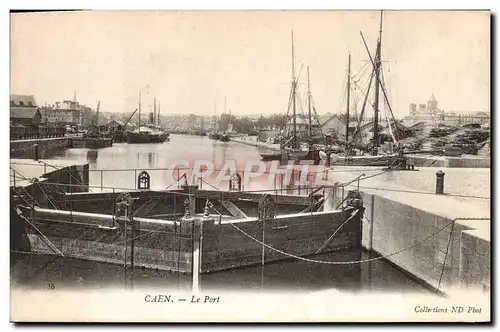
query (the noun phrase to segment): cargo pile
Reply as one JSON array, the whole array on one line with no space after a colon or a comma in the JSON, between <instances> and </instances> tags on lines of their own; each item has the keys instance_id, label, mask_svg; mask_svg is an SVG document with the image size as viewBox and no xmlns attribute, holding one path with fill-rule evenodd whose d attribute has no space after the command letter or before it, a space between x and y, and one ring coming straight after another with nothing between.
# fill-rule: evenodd
<instances>
[{"instance_id":1,"label":"cargo pile","mask_svg":"<svg viewBox=\"0 0 500 332\"><path fill-rule=\"evenodd\" d=\"M460 148L463 154L477 155L479 148L490 138L490 133L488 130L480 129L474 129L456 130L449 134L442 137L443 132L450 132L452 128L436 128L436 130L432 129L429 137L432 137L431 143L432 149L439 149L444 147L447 145Z\"/></svg>"},{"instance_id":2,"label":"cargo pile","mask_svg":"<svg viewBox=\"0 0 500 332\"><path fill-rule=\"evenodd\" d=\"M454 127L449 127L439 126L441 127L434 128L430 131L429 136L430 137L436 137L434 138L441 137L445 137L450 135L457 131L460 128Z\"/></svg>"},{"instance_id":3,"label":"cargo pile","mask_svg":"<svg viewBox=\"0 0 500 332\"><path fill-rule=\"evenodd\" d=\"M432 150L439 154L443 152L446 148L450 149L454 149L461 152L461 154L466 154L477 155L479 150L484 147L485 143L490 139L490 132L488 129L439 125L439 126L431 129L427 135L423 134L418 134L399 141L401 142L406 151Z\"/></svg>"}]
</instances>

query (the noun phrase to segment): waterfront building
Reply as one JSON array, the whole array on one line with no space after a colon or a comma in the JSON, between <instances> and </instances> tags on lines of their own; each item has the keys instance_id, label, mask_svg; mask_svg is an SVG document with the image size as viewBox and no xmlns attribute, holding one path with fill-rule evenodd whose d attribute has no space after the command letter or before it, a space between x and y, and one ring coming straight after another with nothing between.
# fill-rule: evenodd
<instances>
[{"instance_id":1,"label":"waterfront building","mask_svg":"<svg viewBox=\"0 0 500 332\"><path fill-rule=\"evenodd\" d=\"M25 126L34 125L38 125L42 122L42 117L40 112L37 106L34 96L30 95L10 95L10 120L11 124L18 125L27 125Z\"/></svg>"},{"instance_id":2,"label":"waterfront building","mask_svg":"<svg viewBox=\"0 0 500 332\"><path fill-rule=\"evenodd\" d=\"M76 101L65 100L61 102L57 102L53 105L43 109L43 116L45 122L54 123L58 123L66 125L81 126L85 125L83 120L85 111L82 106Z\"/></svg>"},{"instance_id":3,"label":"waterfront building","mask_svg":"<svg viewBox=\"0 0 500 332\"><path fill-rule=\"evenodd\" d=\"M446 112L438 108L438 102L433 94L425 104L420 104L410 103L409 108L409 115L403 119L405 123L409 123L424 122L428 124L438 124L455 125L459 126L463 125L472 124L488 125L490 122L490 114L486 112L470 112L463 111L461 112L453 110Z\"/></svg>"},{"instance_id":4,"label":"waterfront building","mask_svg":"<svg viewBox=\"0 0 500 332\"><path fill-rule=\"evenodd\" d=\"M123 121L119 120L110 120L106 125L107 130L113 131L117 130L120 131L124 129L127 130L132 130L136 127L131 123L130 122L125 125L125 124Z\"/></svg>"}]
</instances>

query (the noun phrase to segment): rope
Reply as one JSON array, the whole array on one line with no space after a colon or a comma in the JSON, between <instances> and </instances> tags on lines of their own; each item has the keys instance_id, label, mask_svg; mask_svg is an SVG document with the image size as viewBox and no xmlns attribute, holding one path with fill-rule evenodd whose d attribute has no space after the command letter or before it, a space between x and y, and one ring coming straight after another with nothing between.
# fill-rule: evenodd
<instances>
[{"instance_id":1,"label":"rope","mask_svg":"<svg viewBox=\"0 0 500 332\"><path fill-rule=\"evenodd\" d=\"M45 191L44 191L39 182L35 181L35 178L31 179L29 179L24 176L19 172L16 171L22 179L29 181L32 183L36 183L44 195L47 199L50 204L55 208L53 209L59 210L57 206L50 198ZM26 190L25 188L24 190L33 201L39 205L40 205ZM28 202L23 198L25 201L26 202L29 204L29 202ZM17 190L14 191L19 194L17 191Z\"/></svg>"},{"instance_id":2,"label":"rope","mask_svg":"<svg viewBox=\"0 0 500 332\"><path fill-rule=\"evenodd\" d=\"M442 268L439 280L438 285L436 289L436 293L439 293L439 290L444 272L446 264L446 260L448 255L450 245L452 237L452 234L454 229L455 221L453 221L450 232L447 246L445 256L443 263L443 268Z\"/></svg>"},{"instance_id":3,"label":"rope","mask_svg":"<svg viewBox=\"0 0 500 332\"><path fill-rule=\"evenodd\" d=\"M218 191L220 191L220 189L216 187L209 183L201 177L199 179L204 183L208 185L214 189Z\"/></svg>"},{"instance_id":4,"label":"rope","mask_svg":"<svg viewBox=\"0 0 500 332\"><path fill-rule=\"evenodd\" d=\"M357 215L359 211L359 209L358 209L354 211L349 218L338 227L332 234L320 247L316 252L316 254L318 254L323 250L324 250L334 237L343 227L345 225Z\"/></svg>"},{"instance_id":5,"label":"rope","mask_svg":"<svg viewBox=\"0 0 500 332\"><path fill-rule=\"evenodd\" d=\"M44 191L39 182L37 182L37 184L40 189L46 198L49 203L53 206L55 210L59 210L59 209L56 204L52 201L45 191Z\"/></svg>"},{"instance_id":6,"label":"rope","mask_svg":"<svg viewBox=\"0 0 500 332\"><path fill-rule=\"evenodd\" d=\"M29 202L24 196L24 194L20 193L17 189L13 188L17 195L21 198L27 203L30 208L32 208L32 206L36 204L38 206L40 206L39 202L35 199L23 188L23 189L28 197L32 200L32 203Z\"/></svg>"},{"instance_id":7,"label":"rope","mask_svg":"<svg viewBox=\"0 0 500 332\"><path fill-rule=\"evenodd\" d=\"M64 256L64 254L53 244L52 243L38 228L24 216L17 214L28 223L41 237L42 239L47 245L50 249L61 256L65 257Z\"/></svg>"},{"instance_id":8,"label":"rope","mask_svg":"<svg viewBox=\"0 0 500 332\"><path fill-rule=\"evenodd\" d=\"M451 222L447 224L434 233L406 248L397 251L390 254L368 259L351 261L326 261L311 259L299 256L289 253L283 251L266 244L247 233L232 223L227 222L243 234L261 245L262 245L271 250L292 258L307 262L314 263L332 265L350 265L364 263L388 258L409 250L435 236L439 233L457 220L472 220L476 219L483 220L485 219L489 220L489 218L456 218Z\"/></svg>"}]
</instances>

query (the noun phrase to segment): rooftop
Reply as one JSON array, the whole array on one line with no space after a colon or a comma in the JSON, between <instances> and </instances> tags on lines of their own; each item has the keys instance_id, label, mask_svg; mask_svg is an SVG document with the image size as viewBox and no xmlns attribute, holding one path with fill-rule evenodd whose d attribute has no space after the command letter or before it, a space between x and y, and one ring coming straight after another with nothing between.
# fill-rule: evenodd
<instances>
[{"instance_id":1,"label":"rooftop","mask_svg":"<svg viewBox=\"0 0 500 332\"><path fill-rule=\"evenodd\" d=\"M10 105L12 106L27 107L37 107L35 99L33 95L23 95L11 94L10 97Z\"/></svg>"},{"instance_id":2,"label":"rooftop","mask_svg":"<svg viewBox=\"0 0 500 332\"><path fill-rule=\"evenodd\" d=\"M21 119L19 118L26 119L33 119L38 111L37 108L23 107L10 107L10 119L14 118Z\"/></svg>"}]
</instances>

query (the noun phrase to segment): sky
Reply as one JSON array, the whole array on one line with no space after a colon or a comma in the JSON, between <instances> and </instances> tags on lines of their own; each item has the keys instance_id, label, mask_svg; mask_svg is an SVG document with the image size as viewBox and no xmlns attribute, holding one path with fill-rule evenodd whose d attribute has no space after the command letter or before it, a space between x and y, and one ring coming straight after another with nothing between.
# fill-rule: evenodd
<instances>
[{"instance_id":1,"label":"sky","mask_svg":"<svg viewBox=\"0 0 500 332\"><path fill-rule=\"evenodd\" d=\"M311 92L318 113L344 112L348 52L351 52L352 74L367 65L368 57L360 35L361 30L373 54L376 45L381 12L365 11L123 11L84 12L11 14L11 94L33 94L39 105L72 98L75 91L79 102L95 108L99 100L103 112L129 112L137 108L140 90L143 110L149 110L155 96L161 103L161 114L189 114L210 115L223 113L226 99L226 110L236 115L283 113L287 111L291 73L291 31L294 35L296 73L300 72L300 90L302 94L307 90L307 65L310 69ZM434 93L441 109L461 112L490 111L490 12L433 11L385 11L383 15L382 58L389 99L396 117L408 115L409 103L424 103Z\"/></svg>"}]
</instances>

